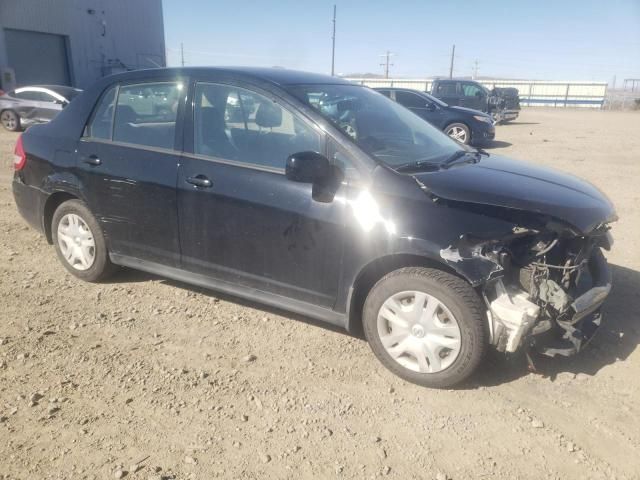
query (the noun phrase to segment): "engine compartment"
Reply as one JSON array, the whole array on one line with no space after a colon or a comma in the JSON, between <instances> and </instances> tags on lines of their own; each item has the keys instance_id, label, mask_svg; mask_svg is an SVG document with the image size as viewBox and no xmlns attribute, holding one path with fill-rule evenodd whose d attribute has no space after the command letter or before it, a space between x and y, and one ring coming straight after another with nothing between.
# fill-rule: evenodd
<instances>
[{"instance_id":1,"label":"engine compartment","mask_svg":"<svg viewBox=\"0 0 640 480\"><path fill-rule=\"evenodd\" d=\"M611 277L601 248L610 248L612 242L608 226L602 225L587 235L577 235L569 232L539 231L524 232L505 244L495 245L491 252L504 270L504 275L484 286L483 295L487 304L492 344L500 351L513 352L522 347L531 347L548 356L563 355L567 356L578 352L591 338L600 324L600 307L611 289Z\"/></svg>"}]
</instances>

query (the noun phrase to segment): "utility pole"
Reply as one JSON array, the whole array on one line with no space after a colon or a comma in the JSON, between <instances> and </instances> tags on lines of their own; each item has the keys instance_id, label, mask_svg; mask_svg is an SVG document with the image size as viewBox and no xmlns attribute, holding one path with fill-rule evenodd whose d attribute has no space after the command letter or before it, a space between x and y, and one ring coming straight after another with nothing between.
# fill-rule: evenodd
<instances>
[{"instance_id":1,"label":"utility pole","mask_svg":"<svg viewBox=\"0 0 640 480\"><path fill-rule=\"evenodd\" d=\"M181 41L181 65L183 68L185 64L184 59L184 53L183 44Z\"/></svg>"},{"instance_id":2,"label":"utility pole","mask_svg":"<svg viewBox=\"0 0 640 480\"><path fill-rule=\"evenodd\" d=\"M331 70L331 76L334 76L335 52L335 43L336 21L336 6L334 3L333 10L333 24L332 45Z\"/></svg>"},{"instance_id":3,"label":"utility pole","mask_svg":"<svg viewBox=\"0 0 640 480\"><path fill-rule=\"evenodd\" d=\"M384 67L385 77L385 78L389 78L389 67L394 65L390 63L390 57L394 55L391 51L386 51L386 53L382 55L379 56L384 57L385 57L385 62L380 64L380 66Z\"/></svg>"},{"instance_id":4,"label":"utility pole","mask_svg":"<svg viewBox=\"0 0 640 480\"><path fill-rule=\"evenodd\" d=\"M453 74L454 61L455 53L455 44L454 44L452 49L450 66L449 77L450 78L452 78Z\"/></svg>"},{"instance_id":5,"label":"utility pole","mask_svg":"<svg viewBox=\"0 0 640 480\"><path fill-rule=\"evenodd\" d=\"M478 76L478 67L479 63L477 59L474 62L474 67L473 80L476 80Z\"/></svg>"}]
</instances>

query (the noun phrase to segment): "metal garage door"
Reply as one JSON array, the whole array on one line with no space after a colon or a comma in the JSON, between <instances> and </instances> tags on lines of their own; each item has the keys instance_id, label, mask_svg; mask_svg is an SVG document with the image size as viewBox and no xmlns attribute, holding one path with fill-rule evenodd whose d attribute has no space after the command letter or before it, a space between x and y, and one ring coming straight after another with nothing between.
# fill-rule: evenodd
<instances>
[{"instance_id":1,"label":"metal garage door","mask_svg":"<svg viewBox=\"0 0 640 480\"><path fill-rule=\"evenodd\" d=\"M40 84L70 85L70 80L66 36L23 30L5 29L5 39L9 65L15 72L17 86Z\"/></svg>"}]
</instances>

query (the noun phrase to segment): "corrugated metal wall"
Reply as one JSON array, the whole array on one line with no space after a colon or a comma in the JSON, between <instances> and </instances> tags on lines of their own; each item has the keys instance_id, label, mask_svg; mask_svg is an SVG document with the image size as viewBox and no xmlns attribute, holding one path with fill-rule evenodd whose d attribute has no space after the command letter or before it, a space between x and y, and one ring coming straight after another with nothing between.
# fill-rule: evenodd
<instances>
[{"instance_id":1,"label":"corrugated metal wall","mask_svg":"<svg viewBox=\"0 0 640 480\"><path fill-rule=\"evenodd\" d=\"M61 35L66 38L71 79L74 85L82 88L108 73L131 68L149 68L165 65L164 29L161 0L74 0L1 0L0 5L0 67L11 66L4 38L4 29L23 30Z\"/></svg>"},{"instance_id":2,"label":"corrugated metal wall","mask_svg":"<svg viewBox=\"0 0 640 480\"><path fill-rule=\"evenodd\" d=\"M506 87L519 89L520 102L522 106L583 107L590 108L601 108L606 96L607 86L606 82L539 81L535 80L520 80L516 81L496 80L487 80L483 79L478 82L490 89L494 87L504 88ZM434 79L430 78L418 79L392 79L348 78L348 80L371 87L387 87L409 88L429 92Z\"/></svg>"}]
</instances>

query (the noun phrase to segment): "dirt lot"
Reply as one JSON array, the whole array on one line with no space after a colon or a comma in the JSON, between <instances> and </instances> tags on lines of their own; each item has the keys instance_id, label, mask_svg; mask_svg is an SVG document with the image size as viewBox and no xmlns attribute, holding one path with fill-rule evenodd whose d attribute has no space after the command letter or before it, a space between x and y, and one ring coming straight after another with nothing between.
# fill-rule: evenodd
<instances>
[{"instance_id":1,"label":"dirt lot","mask_svg":"<svg viewBox=\"0 0 640 480\"><path fill-rule=\"evenodd\" d=\"M640 113L528 109L514 124L498 127L494 151L574 173L595 183L614 200L621 219L614 227L616 246L608 256L614 267L615 288L606 306L607 322L589 350L574 359L542 362L544 376L528 373L523 359L491 354L472 383L457 391L424 390L395 378L378 363L363 340L204 291L132 271L122 271L109 284L85 284L68 275L42 237L26 226L15 210L10 187L12 150L16 135L0 131L0 479L81 478L181 479L238 478L396 478L623 479L640 478L640 277L640 157Z\"/></svg>"}]
</instances>

